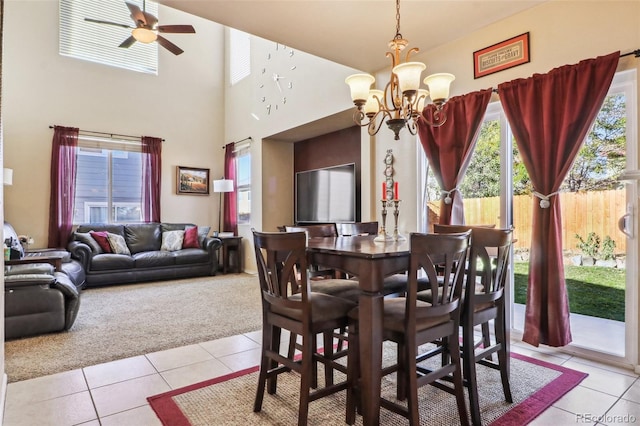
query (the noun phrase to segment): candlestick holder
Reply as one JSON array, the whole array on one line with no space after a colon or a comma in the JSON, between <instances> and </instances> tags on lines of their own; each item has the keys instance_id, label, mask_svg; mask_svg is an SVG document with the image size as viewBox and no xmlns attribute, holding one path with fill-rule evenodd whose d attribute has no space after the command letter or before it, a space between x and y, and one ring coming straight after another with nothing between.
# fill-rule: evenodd
<instances>
[{"instance_id":1,"label":"candlestick holder","mask_svg":"<svg viewBox=\"0 0 640 426\"><path fill-rule=\"evenodd\" d=\"M395 241L402 241L406 240L406 238L398 232L398 223L399 209L399 205L401 200L397 199L391 200L391 202L393 202L394 209L393 213L394 217L394 228L393 235L392 239Z\"/></svg>"},{"instance_id":2,"label":"candlestick holder","mask_svg":"<svg viewBox=\"0 0 640 426\"><path fill-rule=\"evenodd\" d=\"M392 240L392 237L386 233L386 223L387 209L387 205L390 201L382 199L382 227L381 225L378 235L374 239L374 241L379 242L383 242Z\"/></svg>"}]
</instances>

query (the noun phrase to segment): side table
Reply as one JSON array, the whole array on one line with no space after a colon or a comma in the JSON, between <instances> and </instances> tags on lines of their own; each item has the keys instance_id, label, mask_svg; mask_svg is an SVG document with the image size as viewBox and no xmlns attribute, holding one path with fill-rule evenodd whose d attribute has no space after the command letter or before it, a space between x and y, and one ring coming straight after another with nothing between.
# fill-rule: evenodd
<instances>
[{"instance_id":1,"label":"side table","mask_svg":"<svg viewBox=\"0 0 640 426\"><path fill-rule=\"evenodd\" d=\"M223 274L230 273L238 273L242 272L242 261L243 257L242 250L242 236L221 237L217 237L222 241L222 245L221 250L222 254L219 260L221 268Z\"/></svg>"}]
</instances>

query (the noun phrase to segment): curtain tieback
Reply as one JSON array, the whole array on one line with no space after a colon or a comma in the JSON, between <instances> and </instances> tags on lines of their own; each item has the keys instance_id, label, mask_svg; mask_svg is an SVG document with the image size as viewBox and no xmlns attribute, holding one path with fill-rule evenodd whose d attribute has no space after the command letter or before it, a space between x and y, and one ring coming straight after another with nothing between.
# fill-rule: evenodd
<instances>
[{"instance_id":1,"label":"curtain tieback","mask_svg":"<svg viewBox=\"0 0 640 426\"><path fill-rule=\"evenodd\" d=\"M444 195L446 195L444 199L444 203L448 205L452 203L452 200L451 195L454 191L458 191L458 188L456 187L448 191L443 190L440 192Z\"/></svg>"},{"instance_id":2,"label":"curtain tieback","mask_svg":"<svg viewBox=\"0 0 640 426\"><path fill-rule=\"evenodd\" d=\"M533 195L541 199L539 204L541 208L545 209L550 207L550 203L549 198L552 196L556 195L561 192L560 191L556 191L547 195L542 194L536 191L533 191Z\"/></svg>"}]
</instances>

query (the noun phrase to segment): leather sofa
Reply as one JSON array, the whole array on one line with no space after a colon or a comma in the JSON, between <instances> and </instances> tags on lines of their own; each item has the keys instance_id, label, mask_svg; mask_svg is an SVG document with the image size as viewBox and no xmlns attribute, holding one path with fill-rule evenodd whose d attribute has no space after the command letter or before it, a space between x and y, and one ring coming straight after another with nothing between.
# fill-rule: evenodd
<instances>
[{"instance_id":1,"label":"leather sofa","mask_svg":"<svg viewBox=\"0 0 640 426\"><path fill-rule=\"evenodd\" d=\"M86 277L86 283L88 287L171 279L211 275L215 275L218 267L217 253L222 244L220 239L207 237L210 227L198 227L198 247L173 250L163 250L163 234L170 231L184 231L197 225L185 223L132 223L130 224L81 224L75 230L67 249L71 254L72 259L78 260L82 264ZM86 237L94 232L108 233L122 237L127 246L118 252L107 252Z\"/></svg>"}]
</instances>

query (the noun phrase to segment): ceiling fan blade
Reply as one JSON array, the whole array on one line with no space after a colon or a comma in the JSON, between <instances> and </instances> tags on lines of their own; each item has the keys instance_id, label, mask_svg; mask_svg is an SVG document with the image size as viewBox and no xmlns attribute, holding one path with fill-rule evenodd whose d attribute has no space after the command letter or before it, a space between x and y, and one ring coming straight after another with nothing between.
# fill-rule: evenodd
<instances>
[{"instance_id":1,"label":"ceiling fan blade","mask_svg":"<svg viewBox=\"0 0 640 426\"><path fill-rule=\"evenodd\" d=\"M132 36L130 36L119 45L118 47L124 48L128 48L133 45L136 41L136 39Z\"/></svg>"},{"instance_id":2,"label":"ceiling fan blade","mask_svg":"<svg viewBox=\"0 0 640 426\"><path fill-rule=\"evenodd\" d=\"M104 24L116 26L129 29L130 29L134 28L128 25L112 22L99 20L90 18L84 18L85 21L102 24Z\"/></svg>"},{"instance_id":3,"label":"ceiling fan blade","mask_svg":"<svg viewBox=\"0 0 640 426\"><path fill-rule=\"evenodd\" d=\"M161 25L157 28L159 32L164 33L195 33L195 28L191 25Z\"/></svg>"},{"instance_id":4,"label":"ceiling fan blade","mask_svg":"<svg viewBox=\"0 0 640 426\"><path fill-rule=\"evenodd\" d=\"M146 20L146 23L148 27L152 28L158 23L158 19L153 15L145 11L142 12Z\"/></svg>"},{"instance_id":5,"label":"ceiling fan blade","mask_svg":"<svg viewBox=\"0 0 640 426\"><path fill-rule=\"evenodd\" d=\"M157 42L162 46L171 52L175 55L179 55L184 52L183 51L183 50L165 38L159 35L157 37Z\"/></svg>"},{"instance_id":6,"label":"ceiling fan blade","mask_svg":"<svg viewBox=\"0 0 640 426\"><path fill-rule=\"evenodd\" d=\"M125 2L131 14L130 16L134 21L138 27L142 26L146 26L147 24L146 18L142 11L137 5L127 2Z\"/></svg>"}]
</instances>

